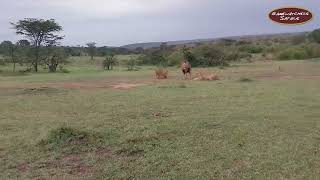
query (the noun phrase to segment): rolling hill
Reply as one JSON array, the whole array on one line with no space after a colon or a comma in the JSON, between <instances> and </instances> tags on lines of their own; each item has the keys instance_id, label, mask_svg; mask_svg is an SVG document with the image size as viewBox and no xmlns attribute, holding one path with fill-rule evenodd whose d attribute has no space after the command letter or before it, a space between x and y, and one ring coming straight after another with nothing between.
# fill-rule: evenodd
<instances>
[{"instance_id":1,"label":"rolling hill","mask_svg":"<svg viewBox=\"0 0 320 180\"><path fill-rule=\"evenodd\" d=\"M158 42L154 42L138 43L130 44L122 46L120 47L123 48L130 49L132 50L138 48L148 49L149 48L155 48L160 47L162 43L167 43L167 45L181 45L197 43L216 42L217 42L224 39L233 40L250 40L257 39L274 38L279 37L292 36L301 34L305 34L308 32L297 32L295 33L288 33L270 34L252 35L238 36L234 36L215 38L202 39L186 40L176 41Z\"/></svg>"}]
</instances>

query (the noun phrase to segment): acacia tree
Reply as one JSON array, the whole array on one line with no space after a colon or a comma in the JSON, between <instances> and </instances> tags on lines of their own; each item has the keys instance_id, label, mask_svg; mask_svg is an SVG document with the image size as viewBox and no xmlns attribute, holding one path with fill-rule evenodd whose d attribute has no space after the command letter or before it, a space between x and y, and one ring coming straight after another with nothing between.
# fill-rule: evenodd
<instances>
[{"instance_id":1,"label":"acacia tree","mask_svg":"<svg viewBox=\"0 0 320 180\"><path fill-rule=\"evenodd\" d=\"M88 48L88 53L91 57L91 59L92 61L96 52L96 43L94 42L90 42L86 44Z\"/></svg>"},{"instance_id":2,"label":"acacia tree","mask_svg":"<svg viewBox=\"0 0 320 180\"><path fill-rule=\"evenodd\" d=\"M34 57L32 61L32 65L33 65L35 71L38 72L38 66L40 58L40 50L41 46L48 44L55 44L64 37L57 34L58 33L62 31L62 26L61 26L53 19L47 20L41 19L27 18L23 20L20 20L16 23L11 23L16 32L17 35L22 35L29 39L31 42L32 46L34 49L33 53Z\"/></svg>"}]
</instances>

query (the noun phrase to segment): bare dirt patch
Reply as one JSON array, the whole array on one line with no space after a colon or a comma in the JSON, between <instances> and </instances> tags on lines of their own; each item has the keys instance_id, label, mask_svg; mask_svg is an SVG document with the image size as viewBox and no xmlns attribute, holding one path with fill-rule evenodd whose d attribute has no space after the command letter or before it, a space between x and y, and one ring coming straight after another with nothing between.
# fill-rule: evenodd
<instances>
[{"instance_id":1,"label":"bare dirt patch","mask_svg":"<svg viewBox=\"0 0 320 180\"><path fill-rule=\"evenodd\" d=\"M250 167L250 163L246 161L242 160L234 160L232 163L230 168L226 171L225 175L228 177L232 177L237 173L246 169Z\"/></svg>"},{"instance_id":2,"label":"bare dirt patch","mask_svg":"<svg viewBox=\"0 0 320 180\"><path fill-rule=\"evenodd\" d=\"M116 157L115 156L113 152L110 148L99 148L99 149L95 151L95 156L96 156L100 159L112 158Z\"/></svg>"},{"instance_id":3,"label":"bare dirt patch","mask_svg":"<svg viewBox=\"0 0 320 180\"><path fill-rule=\"evenodd\" d=\"M126 90L136 87L141 86L146 84L140 84L126 83L119 83L117 84L111 85L111 86L113 89Z\"/></svg>"},{"instance_id":4,"label":"bare dirt patch","mask_svg":"<svg viewBox=\"0 0 320 180\"><path fill-rule=\"evenodd\" d=\"M29 171L31 167L30 166L28 163L24 163L20 164L16 167L19 172L21 173L25 173Z\"/></svg>"},{"instance_id":5,"label":"bare dirt patch","mask_svg":"<svg viewBox=\"0 0 320 180\"><path fill-rule=\"evenodd\" d=\"M37 179L60 179L59 175L63 174L67 177L92 177L100 171L98 163L101 161L112 160L117 160L122 159L126 161L130 159L139 157L145 151L141 150L135 150L129 151L125 153L123 152L119 153L119 151L115 151L108 147L102 147L95 150L85 151L82 152L63 155L60 157L52 159L45 161L40 161L32 163L22 163L16 166L16 168L20 174L23 174L31 172L40 172L40 177ZM96 163L89 163L87 159L88 157L93 158ZM44 174L51 174L48 176L41 176L42 172L48 172Z\"/></svg>"},{"instance_id":6,"label":"bare dirt patch","mask_svg":"<svg viewBox=\"0 0 320 180\"><path fill-rule=\"evenodd\" d=\"M81 176L89 176L93 175L94 171L94 170L93 166L89 165L83 161L80 155L76 154L77 155L69 155L64 157L60 160L56 163L58 163L60 168L67 169L71 172L68 172L72 175Z\"/></svg>"},{"instance_id":7,"label":"bare dirt patch","mask_svg":"<svg viewBox=\"0 0 320 180\"><path fill-rule=\"evenodd\" d=\"M83 158L85 154L79 153L81 154L70 154L58 159L45 162L41 162L36 164L35 170L40 169L44 169L49 170L54 169L58 169L63 172L70 175L86 177L91 176L95 173L96 169L91 165L90 165L83 160Z\"/></svg>"},{"instance_id":8,"label":"bare dirt patch","mask_svg":"<svg viewBox=\"0 0 320 180\"><path fill-rule=\"evenodd\" d=\"M109 81L88 81L68 82L64 82L42 83L23 83L15 85L5 86L0 87L0 89L21 89L26 90L29 92L38 92L42 90L59 89L80 90L90 90L107 89L109 88L119 90L128 90L136 87L145 85L151 83L150 81L142 81L144 80L131 82L124 80L116 81L118 80L113 80Z\"/></svg>"},{"instance_id":9,"label":"bare dirt patch","mask_svg":"<svg viewBox=\"0 0 320 180\"><path fill-rule=\"evenodd\" d=\"M302 63L295 63L291 64L279 65L271 67L267 70L262 71L255 73L255 77L259 79L274 80L292 80L296 79L301 80L320 80L320 75L318 70L320 66L319 64L311 63L307 61L308 62Z\"/></svg>"},{"instance_id":10,"label":"bare dirt patch","mask_svg":"<svg viewBox=\"0 0 320 180\"><path fill-rule=\"evenodd\" d=\"M295 79L306 80L320 80L320 75L313 75L297 74L289 74L269 73L270 74L265 74L257 75L256 78L258 79L275 80L291 80Z\"/></svg>"}]
</instances>

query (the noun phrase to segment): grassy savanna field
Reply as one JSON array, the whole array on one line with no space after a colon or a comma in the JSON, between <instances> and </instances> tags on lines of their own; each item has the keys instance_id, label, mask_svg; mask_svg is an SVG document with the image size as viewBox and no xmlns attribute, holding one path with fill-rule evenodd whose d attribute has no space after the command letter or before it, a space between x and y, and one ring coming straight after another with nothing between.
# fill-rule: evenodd
<instances>
[{"instance_id":1,"label":"grassy savanna field","mask_svg":"<svg viewBox=\"0 0 320 180\"><path fill-rule=\"evenodd\" d=\"M130 72L117 67L112 71L103 71L95 64L77 62L77 66L67 65L71 73L63 74L34 73L21 76L0 75L0 179L318 179L320 174L320 92L320 61L316 59L303 61L275 61L234 64L226 69L210 68L204 70L219 73L220 81L184 81L178 68L169 68L169 80L154 80L154 67L144 67L139 71Z\"/></svg>"}]
</instances>

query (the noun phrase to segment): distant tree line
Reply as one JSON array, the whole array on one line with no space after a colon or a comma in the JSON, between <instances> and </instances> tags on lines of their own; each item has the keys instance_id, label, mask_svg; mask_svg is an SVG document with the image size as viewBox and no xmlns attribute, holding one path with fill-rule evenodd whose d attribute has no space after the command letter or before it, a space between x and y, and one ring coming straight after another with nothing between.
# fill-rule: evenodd
<instances>
[{"instance_id":1,"label":"distant tree line","mask_svg":"<svg viewBox=\"0 0 320 180\"><path fill-rule=\"evenodd\" d=\"M189 61L194 67L201 66L201 67L220 66L227 66L234 61L248 61L250 62L256 60L295 60L315 58L320 58L320 28L309 33L303 33L292 35L277 36L262 38L240 39L236 40L230 39L222 39L218 41L203 43L195 43L182 46L184 47L174 46L169 46L165 43L162 44L160 48L153 48L144 50L141 57L143 64L176 66L180 64L184 59Z\"/></svg>"},{"instance_id":2,"label":"distant tree line","mask_svg":"<svg viewBox=\"0 0 320 180\"><path fill-rule=\"evenodd\" d=\"M128 49L120 47L97 47L95 42L88 42L85 47L81 46L61 46L60 41L65 37L61 35L62 27L53 19L48 20L27 18L11 24L15 30L17 35L24 37L17 42L3 41L0 45L0 64L8 63L12 63L12 71L16 71L16 65L22 65L28 68L23 71L31 71L38 72L39 66L42 66L50 72L55 72L58 70L64 71L63 65L67 63L68 57L73 56L89 56L93 63L97 56L106 58L102 63L103 69L111 71L118 62L116 55L140 55L129 59L125 63L129 70L135 70L137 65L176 66L180 65L183 60L187 60L195 67L227 66L233 61L238 61L269 60L280 60L303 59L316 58L320 57L320 28L311 32L285 36L275 36L263 38L231 39L222 39L217 41L202 43L195 43L178 46L170 45L162 43L160 47L145 49L141 47L134 49Z\"/></svg>"}]
</instances>

